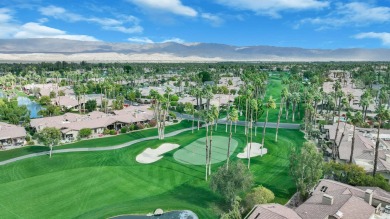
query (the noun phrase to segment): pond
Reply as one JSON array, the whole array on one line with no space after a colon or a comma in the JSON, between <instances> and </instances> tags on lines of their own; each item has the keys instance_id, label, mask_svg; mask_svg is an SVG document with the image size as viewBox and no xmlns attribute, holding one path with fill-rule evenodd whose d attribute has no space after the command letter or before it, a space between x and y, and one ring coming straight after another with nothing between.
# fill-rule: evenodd
<instances>
[{"instance_id":1,"label":"pond","mask_svg":"<svg viewBox=\"0 0 390 219\"><path fill-rule=\"evenodd\" d=\"M30 112L30 118L37 118L42 117L38 115L38 113L43 107L39 104L35 102L30 100L29 98L25 97L18 97L17 100L18 100L18 104L19 106L24 105L26 105L27 108Z\"/></svg>"},{"instance_id":2,"label":"pond","mask_svg":"<svg viewBox=\"0 0 390 219\"><path fill-rule=\"evenodd\" d=\"M43 107L39 104L35 102L30 100L28 97L24 97L18 96L17 98L18 104L19 106L24 105L25 105L30 112L30 118L37 118L42 117L38 115L38 113ZM1 90L0 91L0 98L3 98L4 96Z\"/></svg>"},{"instance_id":3,"label":"pond","mask_svg":"<svg viewBox=\"0 0 390 219\"><path fill-rule=\"evenodd\" d=\"M159 216L155 216L137 215L124 215L112 217L111 219L198 219L198 216L193 212L188 210L185 210L181 211L173 211L162 214L164 215Z\"/></svg>"}]
</instances>

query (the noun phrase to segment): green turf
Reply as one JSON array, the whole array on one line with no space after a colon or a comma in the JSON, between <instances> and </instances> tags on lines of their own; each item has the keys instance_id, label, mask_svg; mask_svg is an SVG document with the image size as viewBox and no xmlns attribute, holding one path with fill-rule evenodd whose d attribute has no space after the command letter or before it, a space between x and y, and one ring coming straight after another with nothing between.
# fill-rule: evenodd
<instances>
[{"instance_id":1,"label":"green turf","mask_svg":"<svg viewBox=\"0 0 390 219\"><path fill-rule=\"evenodd\" d=\"M63 154L54 154L50 160L47 156L31 158L6 165L0 167L0 218L105 218L116 215L125 214L141 214L150 212L159 207L166 211L187 209L195 212L201 218L218 218L215 209L220 208L227 210L219 197L211 192L204 178L204 166L188 165L177 162L172 156L178 149L164 154L164 158L152 164L140 164L135 161L135 157L148 147L155 148L164 143L173 142L185 147L205 135L206 130L202 129L191 134L191 130L163 140L153 140L136 144L126 148L112 151L67 153ZM303 134L295 130L279 130L279 143L274 143L275 129L268 129L264 145L268 150L267 156L251 159L251 171L255 174L255 185L262 185L272 190L276 197L275 201L284 204L296 190L293 182L288 173L288 156L292 147L300 147L303 142ZM242 150L246 142L242 127L237 127L237 133L233 133L233 138L238 142L238 146L230 159L234 161L238 152ZM213 132L214 137L219 136L228 136L223 128ZM212 165L213 172L225 162ZM257 142L261 141L261 135L257 135L253 141Z\"/></svg>"},{"instance_id":2,"label":"green turf","mask_svg":"<svg viewBox=\"0 0 390 219\"><path fill-rule=\"evenodd\" d=\"M136 131L130 133L117 135L118 136L112 136L87 140L84 140L77 142L69 144L61 145L54 147L54 150L60 149L73 148L99 147L116 145L128 142L136 139L153 136L157 136L157 131L156 127L151 129ZM4 151L0 151L0 161L2 161L32 153L47 151L49 151L49 147L37 146L26 146L21 148ZM192 123L188 121L182 121L181 123L165 127L165 132L166 134L171 132L185 128L191 127Z\"/></svg>"},{"instance_id":3,"label":"green turf","mask_svg":"<svg viewBox=\"0 0 390 219\"><path fill-rule=\"evenodd\" d=\"M205 144L206 138L204 137L196 140L191 143L185 147L177 151L174 155L175 160L185 164L201 165L205 165L206 160L205 151ZM227 158L228 143L229 139L228 137L218 136L213 136L212 141L212 151L211 162L212 164L219 163L226 160ZM233 138L231 142L230 153L228 154L232 155L237 147L239 143L235 140Z\"/></svg>"}]
</instances>

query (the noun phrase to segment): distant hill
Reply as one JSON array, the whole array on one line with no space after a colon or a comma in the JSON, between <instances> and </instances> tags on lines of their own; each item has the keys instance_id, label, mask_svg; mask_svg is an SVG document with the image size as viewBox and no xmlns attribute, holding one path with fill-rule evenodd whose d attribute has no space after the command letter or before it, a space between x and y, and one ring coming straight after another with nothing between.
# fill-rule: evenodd
<instances>
[{"instance_id":1,"label":"distant hill","mask_svg":"<svg viewBox=\"0 0 390 219\"><path fill-rule=\"evenodd\" d=\"M208 43L174 43L138 44L78 41L61 39L0 39L0 61L5 62L26 62L49 61L85 61L96 62L100 61L115 62L142 62L147 61L156 62L160 62L221 61L390 61L390 49L361 49L357 48L328 50L324 49L307 49L291 47L257 46L247 46L243 47L220 44Z\"/></svg>"}]
</instances>

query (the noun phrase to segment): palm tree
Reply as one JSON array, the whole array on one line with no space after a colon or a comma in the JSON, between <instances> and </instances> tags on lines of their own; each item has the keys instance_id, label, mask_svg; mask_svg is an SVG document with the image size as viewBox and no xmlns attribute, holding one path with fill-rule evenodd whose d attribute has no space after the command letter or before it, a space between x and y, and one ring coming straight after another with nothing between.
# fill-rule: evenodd
<instances>
[{"instance_id":1,"label":"palm tree","mask_svg":"<svg viewBox=\"0 0 390 219\"><path fill-rule=\"evenodd\" d=\"M211 168L212 150L212 139L213 135L212 134L213 130L212 125L214 122L218 117L219 112L218 111L218 107L217 107L214 105L212 105L211 108L211 110L209 110L209 114L210 118L209 117L210 125L210 134L209 143L210 141L209 150L209 176L211 173Z\"/></svg>"},{"instance_id":2,"label":"palm tree","mask_svg":"<svg viewBox=\"0 0 390 219\"><path fill-rule=\"evenodd\" d=\"M340 89L341 91L341 85L339 81L336 81L335 85L334 83L332 87L334 90L334 98L336 102L338 94L337 96L337 94ZM336 109L334 106L333 111L333 119L335 114Z\"/></svg>"},{"instance_id":3,"label":"palm tree","mask_svg":"<svg viewBox=\"0 0 390 219\"><path fill-rule=\"evenodd\" d=\"M249 104L251 102L249 102L252 96L252 91L249 87L247 91L246 89L245 96L246 101L245 104L246 109L245 114L245 119L246 123L245 130L245 135L249 134L248 133L248 129L249 131L248 127L249 123L248 125L249 117L248 119L249 115L248 112L250 107Z\"/></svg>"},{"instance_id":4,"label":"palm tree","mask_svg":"<svg viewBox=\"0 0 390 219\"><path fill-rule=\"evenodd\" d=\"M210 108L210 102L213 97L213 95L212 91L211 86L206 86L203 90L203 94L207 101L206 105L206 109L209 110Z\"/></svg>"},{"instance_id":5,"label":"palm tree","mask_svg":"<svg viewBox=\"0 0 390 219\"><path fill-rule=\"evenodd\" d=\"M86 92L88 92L88 87L84 84L82 84L83 98L84 98L83 109L84 115L86 111L85 108L85 107L86 103L85 105L86 101Z\"/></svg>"},{"instance_id":6,"label":"palm tree","mask_svg":"<svg viewBox=\"0 0 390 219\"><path fill-rule=\"evenodd\" d=\"M257 129L258 125L257 124L259 123L257 123L259 119L259 117L261 117L264 111L263 108L263 103L262 99L257 99L256 102L257 102L257 106L255 108L255 118L254 122L255 128L255 136L257 136Z\"/></svg>"},{"instance_id":7,"label":"palm tree","mask_svg":"<svg viewBox=\"0 0 390 219\"><path fill-rule=\"evenodd\" d=\"M289 91L288 95L285 100L285 105L284 103L285 107L285 110L286 114L285 119L288 120L289 116L289 111L292 100L292 95Z\"/></svg>"},{"instance_id":8,"label":"palm tree","mask_svg":"<svg viewBox=\"0 0 390 219\"><path fill-rule=\"evenodd\" d=\"M346 99L344 98L342 98L344 95L344 93L340 90L337 95L338 96L340 100L339 99L338 114L338 118L336 130L335 137L334 148L333 155L333 159L336 159L336 155L338 154L336 150L337 148L337 140L339 129L339 127L341 119L341 108L343 104L347 104L348 103ZM342 99L341 101L341 97Z\"/></svg>"},{"instance_id":9,"label":"palm tree","mask_svg":"<svg viewBox=\"0 0 390 219\"><path fill-rule=\"evenodd\" d=\"M237 122L238 120L238 111L234 108L232 108L228 114L228 120L230 123L230 132L228 145L227 158L227 169L228 169L230 154L230 149L232 137L232 124L233 122Z\"/></svg>"},{"instance_id":10,"label":"palm tree","mask_svg":"<svg viewBox=\"0 0 390 219\"><path fill-rule=\"evenodd\" d=\"M188 102L186 103L185 104L184 111L187 113L192 115L192 134L194 131L194 116L195 110L193 105L191 105L193 104Z\"/></svg>"},{"instance_id":11,"label":"palm tree","mask_svg":"<svg viewBox=\"0 0 390 219\"><path fill-rule=\"evenodd\" d=\"M349 105L349 108L352 108L351 103L351 101L355 100L354 99L354 95L352 93L348 93L347 97Z\"/></svg>"},{"instance_id":12,"label":"palm tree","mask_svg":"<svg viewBox=\"0 0 390 219\"><path fill-rule=\"evenodd\" d=\"M369 91L366 90L361 96L360 104L362 108L363 114L363 119L365 122L367 111L367 110L369 106L372 101L372 97Z\"/></svg>"},{"instance_id":13,"label":"palm tree","mask_svg":"<svg viewBox=\"0 0 390 219\"><path fill-rule=\"evenodd\" d=\"M390 119L390 110L388 110L381 106L377 111L376 120L377 118L378 124L377 137L376 141L375 150L375 155L373 172L373 176L375 177L377 169L378 155L380 139L379 137L380 135L380 129L383 121L385 121L388 119Z\"/></svg>"},{"instance_id":14,"label":"palm tree","mask_svg":"<svg viewBox=\"0 0 390 219\"><path fill-rule=\"evenodd\" d=\"M295 112L298 102L299 104L300 98L300 94L298 92L294 92L291 97L292 105L292 120L294 123L295 119Z\"/></svg>"},{"instance_id":15,"label":"palm tree","mask_svg":"<svg viewBox=\"0 0 390 219\"><path fill-rule=\"evenodd\" d=\"M314 119L313 123L315 127L316 123L317 114L318 104L319 104L321 100L322 102L322 96L321 92L320 92L316 90L315 92L314 90L313 100L314 98Z\"/></svg>"},{"instance_id":16,"label":"palm tree","mask_svg":"<svg viewBox=\"0 0 390 219\"><path fill-rule=\"evenodd\" d=\"M249 124L250 132L250 140L248 154L248 170L250 167L250 160L251 156L250 155L252 146L253 134L253 114L254 110L256 112L258 111L257 106L258 108L258 104L256 99L251 99L250 102L250 126Z\"/></svg>"},{"instance_id":17,"label":"palm tree","mask_svg":"<svg viewBox=\"0 0 390 219\"><path fill-rule=\"evenodd\" d=\"M213 105L211 107L211 112L214 117L215 125L215 131L217 131L218 124L219 110L217 106Z\"/></svg>"},{"instance_id":18,"label":"palm tree","mask_svg":"<svg viewBox=\"0 0 390 219\"><path fill-rule=\"evenodd\" d=\"M351 151L349 163L352 163L353 159L354 148L355 144L355 140L356 126L361 125L363 121L363 116L361 112L360 111L356 113L355 114L351 119L351 122L353 126L353 135L352 140Z\"/></svg>"},{"instance_id":19,"label":"palm tree","mask_svg":"<svg viewBox=\"0 0 390 219\"><path fill-rule=\"evenodd\" d=\"M343 131L341 137L337 146L340 147L341 141L342 143L343 138L345 135L346 127L348 120L351 116L350 110L349 112L348 110L345 117L345 119ZM345 98L344 97L342 101L342 105L347 111L348 109L349 107L349 103L347 99Z\"/></svg>"},{"instance_id":20,"label":"palm tree","mask_svg":"<svg viewBox=\"0 0 390 219\"><path fill-rule=\"evenodd\" d=\"M209 152L208 140L209 142L208 136L209 132L209 128L208 127L210 123L211 125L213 121L213 117L211 113L205 110L202 111L202 116L206 126L206 132L205 143L206 157L206 161L205 165L206 171L205 176L206 182L208 178L209 166L210 163Z\"/></svg>"},{"instance_id":21,"label":"palm tree","mask_svg":"<svg viewBox=\"0 0 390 219\"><path fill-rule=\"evenodd\" d=\"M266 106L266 119L264 123L262 139L262 143L261 146L262 148L264 147L264 143L266 131L266 127L268 120L269 109L274 109L276 108L276 104L271 95L266 103L265 108ZM261 151L261 157L262 155L262 150Z\"/></svg>"},{"instance_id":22,"label":"palm tree","mask_svg":"<svg viewBox=\"0 0 390 219\"><path fill-rule=\"evenodd\" d=\"M275 142L277 142L278 136L278 131L280 123L280 119L282 115L284 101L285 103L287 98L289 94L289 93L287 89L288 88L283 88L281 92L281 96L280 107L278 117L276 131L275 138Z\"/></svg>"}]
</instances>

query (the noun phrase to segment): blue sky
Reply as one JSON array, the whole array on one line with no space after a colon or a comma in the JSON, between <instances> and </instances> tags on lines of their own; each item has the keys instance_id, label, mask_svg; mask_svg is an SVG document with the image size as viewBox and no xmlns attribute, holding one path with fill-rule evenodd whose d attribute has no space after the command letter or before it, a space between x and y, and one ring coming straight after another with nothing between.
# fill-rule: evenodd
<instances>
[{"instance_id":1,"label":"blue sky","mask_svg":"<svg viewBox=\"0 0 390 219\"><path fill-rule=\"evenodd\" d=\"M70 0L5 0L0 2L0 38L4 39L23 38L60 38L80 40L95 40L111 42L147 43L172 42L187 43L196 42L219 43L242 46L257 45L334 49L339 48L390 48L390 0L343 1L331 0L110 0L88 0L84 1Z\"/></svg>"}]
</instances>

